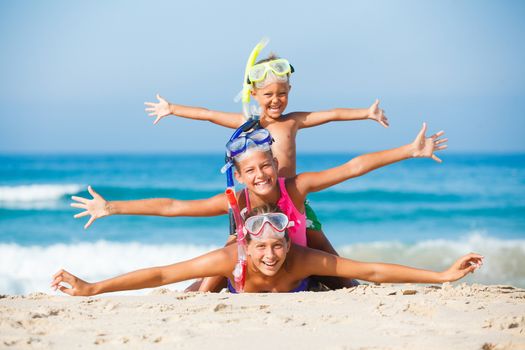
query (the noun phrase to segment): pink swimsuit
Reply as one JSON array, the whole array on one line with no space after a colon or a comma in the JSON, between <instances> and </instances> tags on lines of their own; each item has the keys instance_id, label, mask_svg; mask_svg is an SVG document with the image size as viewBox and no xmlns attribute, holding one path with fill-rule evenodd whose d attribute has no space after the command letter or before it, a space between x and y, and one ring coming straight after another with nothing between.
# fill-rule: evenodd
<instances>
[{"instance_id":1,"label":"pink swimsuit","mask_svg":"<svg viewBox=\"0 0 525 350\"><path fill-rule=\"evenodd\" d=\"M306 231L306 216L304 213L300 213L294 204L287 192L285 182L285 178L281 177L278 180L281 196L276 204L281 210L287 216L289 220L294 222L294 226L288 228L289 235L292 242L298 245L307 246ZM249 212L251 208L247 189L245 189L246 205Z\"/></svg>"}]
</instances>

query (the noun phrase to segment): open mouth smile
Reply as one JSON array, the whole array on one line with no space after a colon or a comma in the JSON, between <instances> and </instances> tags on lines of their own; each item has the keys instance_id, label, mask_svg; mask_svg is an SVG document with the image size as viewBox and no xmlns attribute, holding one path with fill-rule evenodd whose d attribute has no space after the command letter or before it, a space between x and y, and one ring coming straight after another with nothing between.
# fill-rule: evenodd
<instances>
[{"instance_id":1,"label":"open mouth smile","mask_svg":"<svg viewBox=\"0 0 525 350\"><path fill-rule=\"evenodd\" d=\"M255 185L257 187L262 187L266 186L270 184L270 180L268 178L267 180L256 182Z\"/></svg>"},{"instance_id":2,"label":"open mouth smile","mask_svg":"<svg viewBox=\"0 0 525 350\"><path fill-rule=\"evenodd\" d=\"M278 261L268 262L262 261L263 264L268 267L272 267L276 266L277 262Z\"/></svg>"}]
</instances>

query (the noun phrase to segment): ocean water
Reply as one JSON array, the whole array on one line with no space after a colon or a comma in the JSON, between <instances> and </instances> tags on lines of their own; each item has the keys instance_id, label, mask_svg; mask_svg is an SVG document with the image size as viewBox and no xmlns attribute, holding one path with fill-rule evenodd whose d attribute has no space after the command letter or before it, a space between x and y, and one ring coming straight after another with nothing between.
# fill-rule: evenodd
<instances>
[{"instance_id":1,"label":"ocean water","mask_svg":"<svg viewBox=\"0 0 525 350\"><path fill-rule=\"evenodd\" d=\"M23 294L40 291L50 293L49 284L52 274L62 267L87 280L101 279L139 268L170 263L194 257L222 245L227 235L227 217L195 218L175 218L124 216L114 216L97 220L87 231L82 228L88 218L73 219L80 210L70 207L70 195L87 196L87 184L109 200L121 200L160 197L183 199L205 198L224 191L225 177L218 172L224 159L221 154L198 155L0 155L0 294ZM322 223L327 236L342 255L358 260L392 262L433 269L443 269L463 254L473 251L483 254L486 258L484 267L464 281L481 283L510 284L525 288L525 155L489 155L443 154L444 163L439 164L427 159L413 159L381 169L309 196L311 203ZM341 164L353 155L331 154L298 156L298 172L320 170ZM182 289L187 283L169 286L173 289Z\"/></svg>"}]
</instances>

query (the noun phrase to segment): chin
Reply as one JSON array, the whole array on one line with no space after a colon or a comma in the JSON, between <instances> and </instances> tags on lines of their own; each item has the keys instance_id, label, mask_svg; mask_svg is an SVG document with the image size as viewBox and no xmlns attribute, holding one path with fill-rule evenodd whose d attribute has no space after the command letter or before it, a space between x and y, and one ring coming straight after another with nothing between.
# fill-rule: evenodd
<instances>
[{"instance_id":1,"label":"chin","mask_svg":"<svg viewBox=\"0 0 525 350\"><path fill-rule=\"evenodd\" d=\"M265 195L270 193L274 190L276 183L274 180L270 179L268 183L262 186L255 185L252 187L254 192L260 195Z\"/></svg>"},{"instance_id":2,"label":"chin","mask_svg":"<svg viewBox=\"0 0 525 350\"><path fill-rule=\"evenodd\" d=\"M257 195L262 196L268 195L273 192L274 186L266 186L263 188L256 188L256 191L254 191Z\"/></svg>"},{"instance_id":3,"label":"chin","mask_svg":"<svg viewBox=\"0 0 525 350\"><path fill-rule=\"evenodd\" d=\"M261 262L259 265L259 271L260 271L265 275L269 277L276 275L280 270L282 266L282 264L283 263L279 262L270 268L268 266Z\"/></svg>"},{"instance_id":4,"label":"chin","mask_svg":"<svg viewBox=\"0 0 525 350\"><path fill-rule=\"evenodd\" d=\"M281 117L283 111L280 109L275 111L267 109L265 114L270 118L273 119L277 119Z\"/></svg>"}]
</instances>

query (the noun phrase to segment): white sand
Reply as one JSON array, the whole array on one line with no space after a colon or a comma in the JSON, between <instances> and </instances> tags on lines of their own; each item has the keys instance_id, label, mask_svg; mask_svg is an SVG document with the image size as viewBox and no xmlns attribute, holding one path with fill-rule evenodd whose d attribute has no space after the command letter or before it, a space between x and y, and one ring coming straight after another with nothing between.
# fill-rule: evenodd
<instances>
[{"instance_id":1,"label":"white sand","mask_svg":"<svg viewBox=\"0 0 525 350\"><path fill-rule=\"evenodd\" d=\"M39 293L26 296L3 296L0 300L0 348L13 349L77 349L112 349L117 348L150 349L392 349L525 349L525 290L509 286L457 285L445 284L441 286L400 285L362 285L356 288L327 292L310 292L291 294L254 294L234 295L227 293L181 293L159 288L146 296L111 296L83 297L53 296Z\"/></svg>"}]
</instances>

